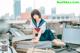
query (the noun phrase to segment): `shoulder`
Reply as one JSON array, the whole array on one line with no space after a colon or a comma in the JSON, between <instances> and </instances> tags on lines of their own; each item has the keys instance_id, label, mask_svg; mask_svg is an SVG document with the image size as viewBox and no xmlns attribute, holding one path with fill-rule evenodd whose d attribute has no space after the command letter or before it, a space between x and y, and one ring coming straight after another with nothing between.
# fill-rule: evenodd
<instances>
[{"instance_id":1,"label":"shoulder","mask_svg":"<svg viewBox=\"0 0 80 53\"><path fill-rule=\"evenodd\" d=\"M44 21L44 24L48 24L47 23L45 19L41 19Z\"/></svg>"},{"instance_id":2,"label":"shoulder","mask_svg":"<svg viewBox=\"0 0 80 53\"><path fill-rule=\"evenodd\" d=\"M42 18L42 20L45 24L46 22L46 20Z\"/></svg>"},{"instance_id":3,"label":"shoulder","mask_svg":"<svg viewBox=\"0 0 80 53\"><path fill-rule=\"evenodd\" d=\"M42 19L43 24L41 25L46 25L47 23L45 19Z\"/></svg>"}]
</instances>

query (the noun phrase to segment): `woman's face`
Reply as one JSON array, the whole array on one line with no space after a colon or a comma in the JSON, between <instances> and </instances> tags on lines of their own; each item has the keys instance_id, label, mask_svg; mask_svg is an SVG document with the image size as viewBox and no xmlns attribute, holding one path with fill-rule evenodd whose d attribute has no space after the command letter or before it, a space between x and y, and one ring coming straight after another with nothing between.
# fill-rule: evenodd
<instances>
[{"instance_id":1,"label":"woman's face","mask_svg":"<svg viewBox=\"0 0 80 53\"><path fill-rule=\"evenodd\" d=\"M35 19L39 19L39 15L36 15L36 14L32 17Z\"/></svg>"}]
</instances>

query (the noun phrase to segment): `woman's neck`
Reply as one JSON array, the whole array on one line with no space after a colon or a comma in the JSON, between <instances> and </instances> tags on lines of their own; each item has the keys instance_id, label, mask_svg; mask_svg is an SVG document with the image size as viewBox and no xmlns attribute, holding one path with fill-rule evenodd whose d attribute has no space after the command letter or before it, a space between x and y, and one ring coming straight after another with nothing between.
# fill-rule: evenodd
<instances>
[{"instance_id":1,"label":"woman's neck","mask_svg":"<svg viewBox=\"0 0 80 53\"><path fill-rule=\"evenodd\" d=\"M36 22L40 22L41 19L36 19Z\"/></svg>"}]
</instances>

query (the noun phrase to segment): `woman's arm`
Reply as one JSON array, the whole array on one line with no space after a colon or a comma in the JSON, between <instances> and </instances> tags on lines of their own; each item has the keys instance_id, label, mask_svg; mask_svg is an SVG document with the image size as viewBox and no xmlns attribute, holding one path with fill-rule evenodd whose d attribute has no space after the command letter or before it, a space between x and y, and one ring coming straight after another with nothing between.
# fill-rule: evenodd
<instances>
[{"instance_id":1,"label":"woman's arm","mask_svg":"<svg viewBox=\"0 0 80 53\"><path fill-rule=\"evenodd\" d=\"M38 43L42 32L41 31L43 30L41 30L38 32L34 29L33 30L34 39L33 37L32 42L37 43ZM36 33L38 33L38 35L39 36L35 36Z\"/></svg>"},{"instance_id":2,"label":"woman's arm","mask_svg":"<svg viewBox=\"0 0 80 53\"><path fill-rule=\"evenodd\" d=\"M35 38L35 34L38 33L35 29L33 29L33 34Z\"/></svg>"},{"instance_id":3,"label":"woman's arm","mask_svg":"<svg viewBox=\"0 0 80 53\"><path fill-rule=\"evenodd\" d=\"M46 29L46 22L40 27L40 31L38 32L36 31L38 34L39 35L35 38L40 39L42 33L44 33ZM33 30L35 31L35 29Z\"/></svg>"},{"instance_id":4,"label":"woman's arm","mask_svg":"<svg viewBox=\"0 0 80 53\"><path fill-rule=\"evenodd\" d=\"M38 31L38 36L36 38L38 41L40 39L42 32L41 28L39 32Z\"/></svg>"}]
</instances>

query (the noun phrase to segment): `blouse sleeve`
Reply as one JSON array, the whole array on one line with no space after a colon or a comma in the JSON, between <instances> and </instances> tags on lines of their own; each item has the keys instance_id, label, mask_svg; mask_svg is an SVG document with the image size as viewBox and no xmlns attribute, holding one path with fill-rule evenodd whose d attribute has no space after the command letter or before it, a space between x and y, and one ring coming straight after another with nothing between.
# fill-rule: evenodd
<instances>
[{"instance_id":1,"label":"blouse sleeve","mask_svg":"<svg viewBox=\"0 0 80 53\"><path fill-rule=\"evenodd\" d=\"M46 23L45 21L43 25L42 23L42 27L41 25L40 28L42 31L42 33L44 33L46 29Z\"/></svg>"},{"instance_id":2,"label":"blouse sleeve","mask_svg":"<svg viewBox=\"0 0 80 53\"><path fill-rule=\"evenodd\" d=\"M30 27L34 29L35 27L35 26L32 21L31 19L30 23Z\"/></svg>"}]
</instances>

